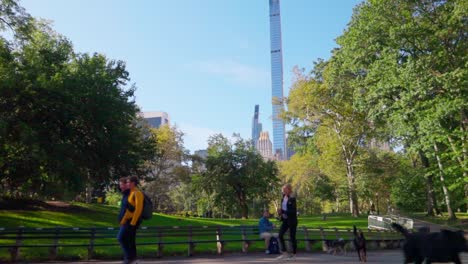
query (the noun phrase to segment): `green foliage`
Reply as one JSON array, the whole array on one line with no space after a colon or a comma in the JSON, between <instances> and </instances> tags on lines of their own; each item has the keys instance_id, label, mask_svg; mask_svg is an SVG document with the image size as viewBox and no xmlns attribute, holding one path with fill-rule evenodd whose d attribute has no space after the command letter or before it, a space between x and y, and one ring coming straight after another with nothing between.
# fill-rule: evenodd
<instances>
[{"instance_id":1,"label":"green foliage","mask_svg":"<svg viewBox=\"0 0 468 264\"><path fill-rule=\"evenodd\" d=\"M382 134L400 140L407 150L429 157L429 162L438 164L427 168L428 177L436 176L444 193L444 200L450 213L450 192L444 182L458 186L453 188L465 189L466 196L466 184L461 184L462 180L457 179L467 177L467 163L466 148L466 117L468 92L466 82L468 73L466 67L466 52L468 44L464 36L466 29L467 4L465 0L453 1L371 1L365 2L356 8L350 25L346 31L337 41L340 46L337 56L341 57L348 69L358 76L353 86L359 96L355 102L363 109L368 109L372 120ZM455 162L460 169L457 174L446 169Z\"/></svg>"},{"instance_id":2,"label":"green foliage","mask_svg":"<svg viewBox=\"0 0 468 264\"><path fill-rule=\"evenodd\" d=\"M105 197L105 201L108 205L112 205L117 206L121 200L122 198L122 193L118 191L115 189L108 189L106 192Z\"/></svg>"},{"instance_id":3,"label":"green foliage","mask_svg":"<svg viewBox=\"0 0 468 264\"><path fill-rule=\"evenodd\" d=\"M356 7L349 25L342 36L337 39L339 47L333 51L329 61L318 60L310 74L303 74L304 70L295 69L296 78L288 100L288 112L284 117L293 124L293 140L302 144L301 149L318 151L318 165L329 178L342 187L346 180L341 172L334 172L332 168L339 168L340 160L345 163L348 190L351 204L357 202L356 194L368 204L377 200L376 189L383 201L392 199L403 208L421 208L423 196L428 197L427 210L430 215L437 203L445 204L450 217L455 218L452 207L465 207L468 194L467 118L468 99L466 59L468 44L466 37L468 8L466 0L442 1L429 1L375 0L363 2ZM421 162L413 162L416 172L411 182L404 173L405 162L394 157L372 153L367 148L373 140L395 143L411 156L418 155ZM406 199L406 195L399 196L405 190L420 196ZM315 150L312 144L311 138L315 138ZM332 144L323 143L319 137ZM392 180L391 174L399 175ZM426 186L415 184L424 182ZM385 164L393 164L393 168Z\"/></svg>"},{"instance_id":4,"label":"green foliage","mask_svg":"<svg viewBox=\"0 0 468 264\"><path fill-rule=\"evenodd\" d=\"M2 35L0 41L0 180L4 190L10 190L18 195L51 194L59 199L70 196L67 192L72 191L76 193L83 191L85 183L90 187L96 184L107 185L122 175L141 175L145 172L142 168L143 162L151 156L153 151L153 139L145 136L137 118L138 109L133 99L135 87L129 85L129 74L126 70L124 62L110 60L99 54L76 54L70 41L54 31L44 22L34 22L15 1L3 0L0 15L0 30L5 28L5 24L17 33L9 43ZM26 31L28 38L22 38ZM28 32L23 28L28 26Z\"/></svg>"},{"instance_id":5,"label":"green foliage","mask_svg":"<svg viewBox=\"0 0 468 264\"><path fill-rule=\"evenodd\" d=\"M323 202L329 200L333 200L334 196L333 192L334 190L333 186L329 179L325 174L321 173L317 165L318 155L313 155L307 152L303 154L299 153L292 156L290 160L279 162L279 170L280 178L283 183L290 183L294 187L294 191L298 199L297 207L301 214L306 215L317 214L323 212Z\"/></svg>"},{"instance_id":6,"label":"green foliage","mask_svg":"<svg viewBox=\"0 0 468 264\"><path fill-rule=\"evenodd\" d=\"M277 177L278 171L275 163L271 161L264 161L260 154L254 149L250 142L239 138L233 143L223 136L219 134L213 136L209 139L208 156L206 162L206 171L197 177L197 181L196 186L200 192L205 192L207 198L213 196L213 204L219 208L221 207L228 211L236 211L244 218L248 218L248 205L256 198L264 200L265 207L271 200L271 195L278 193L277 187L278 181Z\"/></svg>"}]
</instances>

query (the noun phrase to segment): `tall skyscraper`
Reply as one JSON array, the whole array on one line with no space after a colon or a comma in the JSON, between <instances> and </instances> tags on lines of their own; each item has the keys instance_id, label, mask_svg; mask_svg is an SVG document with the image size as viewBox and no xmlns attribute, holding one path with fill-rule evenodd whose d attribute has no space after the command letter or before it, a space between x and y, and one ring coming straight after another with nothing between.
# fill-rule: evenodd
<instances>
[{"instance_id":1,"label":"tall skyscraper","mask_svg":"<svg viewBox=\"0 0 468 264\"><path fill-rule=\"evenodd\" d=\"M286 152L285 133L285 125L283 120L279 116L284 108L283 99L283 74L282 51L281 26L280 11L280 4L279 0L269 0L270 16L270 24L271 68L272 98L272 103L273 137L273 152L281 159L285 159L287 156Z\"/></svg>"},{"instance_id":2,"label":"tall skyscraper","mask_svg":"<svg viewBox=\"0 0 468 264\"><path fill-rule=\"evenodd\" d=\"M262 132L262 125L259 121L259 105L255 105L255 110L252 122L252 142L255 147L256 145L256 144L260 136L260 132Z\"/></svg>"},{"instance_id":3,"label":"tall skyscraper","mask_svg":"<svg viewBox=\"0 0 468 264\"><path fill-rule=\"evenodd\" d=\"M266 130L265 132L261 132L260 135L259 139L256 144L256 148L260 154L261 154L264 159L273 159L272 146L272 144L269 138L269 134Z\"/></svg>"}]
</instances>

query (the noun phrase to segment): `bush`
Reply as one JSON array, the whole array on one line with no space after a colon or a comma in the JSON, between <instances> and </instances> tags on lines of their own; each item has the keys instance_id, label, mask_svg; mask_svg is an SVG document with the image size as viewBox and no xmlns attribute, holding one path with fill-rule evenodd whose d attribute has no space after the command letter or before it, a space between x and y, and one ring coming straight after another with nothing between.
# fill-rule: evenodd
<instances>
[{"instance_id":1,"label":"bush","mask_svg":"<svg viewBox=\"0 0 468 264\"><path fill-rule=\"evenodd\" d=\"M106 193L105 200L107 204L112 205L118 205L122 198L122 194L119 192L115 190L108 190Z\"/></svg>"}]
</instances>

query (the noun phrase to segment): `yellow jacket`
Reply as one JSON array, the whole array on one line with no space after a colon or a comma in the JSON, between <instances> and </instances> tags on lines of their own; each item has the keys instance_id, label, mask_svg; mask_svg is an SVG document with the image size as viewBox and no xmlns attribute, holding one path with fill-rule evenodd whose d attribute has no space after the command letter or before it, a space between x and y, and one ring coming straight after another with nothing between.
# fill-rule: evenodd
<instances>
[{"instance_id":1,"label":"yellow jacket","mask_svg":"<svg viewBox=\"0 0 468 264\"><path fill-rule=\"evenodd\" d=\"M140 218L142 213L144 200L144 196L143 193L136 188L133 189L132 188L128 197L128 203L134 207L136 209L132 212L127 209L129 208L127 208L123 217L120 223L122 225L126 223L127 221L131 219L130 225L135 226Z\"/></svg>"}]
</instances>

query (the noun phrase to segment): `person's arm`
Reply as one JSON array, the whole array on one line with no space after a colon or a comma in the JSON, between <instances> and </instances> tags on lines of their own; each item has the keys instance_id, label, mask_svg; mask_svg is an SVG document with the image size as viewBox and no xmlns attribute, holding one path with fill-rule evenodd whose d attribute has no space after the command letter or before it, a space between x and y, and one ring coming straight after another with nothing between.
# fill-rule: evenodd
<instances>
[{"instance_id":1,"label":"person's arm","mask_svg":"<svg viewBox=\"0 0 468 264\"><path fill-rule=\"evenodd\" d=\"M271 221L267 220L266 221L267 227L267 231L272 231L273 229L273 223Z\"/></svg>"},{"instance_id":2,"label":"person's arm","mask_svg":"<svg viewBox=\"0 0 468 264\"><path fill-rule=\"evenodd\" d=\"M120 222L120 225L124 225L131 216L129 215L131 214L127 208L125 211L125 213Z\"/></svg>"},{"instance_id":3,"label":"person's arm","mask_svg":"<svg viewBox=\"0 0 468 264\"><path fill-rule=\"evenodd\" d=\"M143 209L144 197L143 193L140 191L136 191L134 195L135 195L135 210L133 213L132 220L130 224L130 225L135 226L140 218Z\"/></svg>"}]
</instances>

